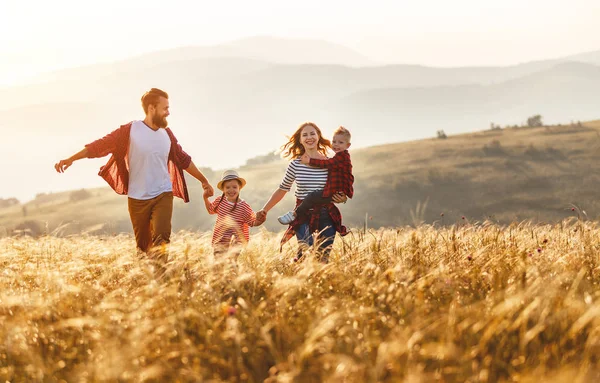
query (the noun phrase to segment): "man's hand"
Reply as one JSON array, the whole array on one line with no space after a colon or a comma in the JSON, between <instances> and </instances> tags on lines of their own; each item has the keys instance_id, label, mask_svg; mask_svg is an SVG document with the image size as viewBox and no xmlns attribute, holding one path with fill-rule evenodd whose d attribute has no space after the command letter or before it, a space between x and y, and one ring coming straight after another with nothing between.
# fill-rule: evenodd
<instances>
[{"instance_id":1,"label":"man's hand","mask_svg":"<svg viewBox=\"0 0 600 383\"><path fill-rule=\"evenodd\" d=\"M60 160L60 161L53 166L55 166L55 170L59 173L64 173L64 171L72 165L73 161L74 160L69 159Z\"/></svg>"},{"instance_id":2,"label":"man's hand","mask_svg":"<svg viewBox=\"0 0 600 383\"><path fill-rule=\"evenodd\" d=\"M300 159L303 164L310 164L310 156L306 153L304 153L301 157L301 159Z\"/></svg>"},{"instance_id":3,"label":"man's hand","mask_svg":"<svg viewBox=\"0 0 600 383\"><path fill-rule=\"evenodd\" d=\"M202 184L202 186L204 190L204 197L210 197L214 195L214 190L212 186L207 182L206 182Z\"/></svg>"},{"instance_id":4,"label":"man's hand","mask_svg":"<svg viewBox=\"0 0 600 383\"><path fill-rule=\"evenodd\" d=\"M348 198L344 193L340 192L338 192L332 196L332 199L334 203L346 203L346 202Z\"/></svg>"},{"instance_id":5,"label":"man's hand","mask_svg":"<svg viewBox=\"0 0 600 383\"><path fill-rule=\"evenodd\" d=\"M256 213L255 227L260 225L266 221L267 213L266 211L262 210L261 210Z\"/></svg>"}]
</instances>

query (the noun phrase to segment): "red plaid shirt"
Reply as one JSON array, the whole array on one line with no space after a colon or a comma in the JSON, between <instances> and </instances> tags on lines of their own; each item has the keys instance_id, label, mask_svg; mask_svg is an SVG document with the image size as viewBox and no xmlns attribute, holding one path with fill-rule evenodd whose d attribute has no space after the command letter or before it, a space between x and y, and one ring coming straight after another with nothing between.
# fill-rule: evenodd
<instances>
[{"instance_id":1,"label":"red plaid shirt","mask_svg":"<svg viewBox=\"0 0 600 383\"><path fill-rule=\"evenodd\" d=\"M319 227L320 213L323 207L327 209L336 230L341 236L346 236L349 232L346 227L342 225L342 218L341 213L337 207L332 203L329 203L325 205L314 205L313 209L308 211L307 215L298 217L292 222L291 222L280 243L280 252L282 249L284 244L295 235L297 227L304 223L308 222L310 231L312 233L319 231ZM296 208L304 200L296 199Z\"/></svg>"},{"instance_id":2,"label":"red plaid shirt","mask_svg":"<svg viewBox=\"0 0 600 383\"><path fill-rule=\"evenodd\" d=\"M112 189L117 193L123 195L128 195L129 171L128 155L130 135L132 121L113 131L104 137L84 146L88 149L87 158L97 158L112 154L106 165L102 166L98 174L105 179ZM189 202L189 196L183 172L183 170L188 168L191 162L191 158L181 147L170 129L166 127L166 131L171 141L171 146L168 159L168 166L173 188L173 195L177 197L182 198L185 202Z\"/></svg>"},{"instance_id":3,"label":"red plaid shirt","mask_svg":"<svg viewBox=\"0 0 600 383\"><path fill-rule=\"evenodd\" d=\"M310 165L315 167L328 169L328 176L326 184L323 191L323 197L326 198L331 197L338 192L343 192L348 198L352 198L354 193L353 188L354 177L352 173L352 165L348 149L335 154L333 158L323 160L310 158Z\"/></svg>"}]
</instances>

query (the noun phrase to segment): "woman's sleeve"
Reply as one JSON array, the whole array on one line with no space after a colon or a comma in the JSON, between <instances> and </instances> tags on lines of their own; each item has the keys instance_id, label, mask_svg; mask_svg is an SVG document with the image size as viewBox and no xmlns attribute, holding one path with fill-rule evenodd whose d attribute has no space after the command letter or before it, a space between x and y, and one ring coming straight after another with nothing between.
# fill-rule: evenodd
<instances>
[{"instance_id":1,"label":"woman's sleeve","mask_svg":"<svg viewBox=\"0 0 600 383\"><path fill-rule=\"evenodd\" d=\"M291 190L292 185L296 178L296 163L297 162L293 161L289 163L289 164L283 179L279 187L279 189L281 189L287 192Z\"/></svg>"}]
</instances>

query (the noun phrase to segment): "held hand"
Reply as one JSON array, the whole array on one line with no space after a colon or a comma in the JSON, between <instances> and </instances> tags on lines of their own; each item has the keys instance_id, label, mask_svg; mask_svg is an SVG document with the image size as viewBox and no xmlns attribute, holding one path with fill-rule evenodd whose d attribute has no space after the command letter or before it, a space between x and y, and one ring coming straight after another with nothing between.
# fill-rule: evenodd
<instances>
[{"instance_id":1,"label":"held hand","mask_svg":"<svg viewBox=\"0 0 600 383\"><path fill-rule=\"evenodd\" d=\"M346 203L346 202L348 198L344 193L340 192L338 192L332 196L332 199L334 203Z\"/></svg>"},{"instance_id":2,"label":"held hand","mask_svg":"<svg viewBox=\"0 0 600 383\"><path fill-rule=\"evenodd\" d=\"M304 153L301 157L301 162L304 164L308 164L306 165L310 164L310 156L306 153Z\"/></svg>"},{"instance_id":3,"label":"held hand","mask_svg":"<svg viewBox=\"0 0 600 383\"><path fill-rule=\"evenodd\" d=\"M55 169L58 173L64 173L64 171L72 165L73 161L69 159L60 160L60 161L54 165Z\"/></svg>"},{"instance_id":4,"label":"held hand","mask_svg":"<svg viewBox=\"0 0 600 383\"><path fill-rule=\"evenodd\" d=\"M265 222L266 221L267 213L266 211L262 210L261 210L256 213L256 221L255 225L258 226Z\"/></svg>"},{"instance_id":5,"label":"held hand","mask_svg":"<svg viewBox=\"0 0 600 383\"><path fill-rule=\"evenodd\" d=\"M205 183L203 183L202 186L204 190L204 194L202 194L206 197L210 197L214 195L214 190L212 186L207 182Z\"/></svg>"}]
</instances>

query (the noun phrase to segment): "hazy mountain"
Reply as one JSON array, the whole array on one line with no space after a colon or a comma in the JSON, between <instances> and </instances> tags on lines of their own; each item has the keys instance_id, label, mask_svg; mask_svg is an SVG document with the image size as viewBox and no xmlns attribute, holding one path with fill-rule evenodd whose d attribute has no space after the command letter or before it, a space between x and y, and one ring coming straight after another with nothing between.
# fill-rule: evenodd
<instances>
[{"instance_id":1,"label":"hazy mountain","mask_svg":"<svg viewBox=\"0 0 600 383\"><path fill-rule=\"evenodd\" d=\"M327 105L320 118L335 121L342 121L360 132L368 132L370 142L374 135L379 142L387 138L400 139L400 135L409 139L425 138L440 129L452 132L472 131L487 126L492 122L504 125L521 123L531 114L542 114L549 122L566 122L582 119L592 119L598 116L597 90L600 86L600 67L579 63L563 63L549 69L517 79L487 86L477 85L451 86L428 88L403 88L375 89L360 91Z\"/></svg>"},{"instance_id":2,"label":"hazy mountain","mask_svg":"<svg viewBox=\"0 0 600 383\"><path fill-rule=\"evenodd\" d=\"M591 64L600 65L600 50L597 50L569 56L561 60L566 61L577 61Z\"/></svg>"},{"instance_id":3,"label":"hazy mountain","mask_svg":"<svg viewBox=\"0 0 600 383\"><path fill-rule=\"evenodd\" d=\"M298 39L288 39L269 37L252 37L226 43L209 46L189 46L151 52L122 60L114 62L89 65L78 68L59 70L37 76L32 80L36 82L59 81L71 78L80 78L84 76L104 76L123 72L140 71L152 68L166 63L181 62L189 62L190 66L199 64L195 69L196 73L206 72L211 73L212 67L205 67L203 63L214 64L222 64L225 68L218 69L233 69L230 64L234 63L237 71L248 71L264 67L266 63L277 64L331 64L347 66L360 66L373 65L374 63L364 56L349 48L322 40Z\"/></svg>"},{"instance_id":4,"label":"hazy mountain","mask_svg":"<svg viewBox=\"0 0 600 383\"><path fill-rule=\"evenodd\" d=\"M215 57L226 52L269 52L280 63L290 56L280 46L288 43L299 50L323 49L335 53L337 48L317 42L261 38L245 40L215 47L187 48L158 52L110 64L102 64L52 73L52 81L0 90L0 129L15 139L30 144L22 148L9 140L0 144L3 162L15 161L39 180L36 189L15 182L3 187L4 196L31 196L40 191L88 187L101 184L95 175L102 161L84 161L72 169L78 176L58 178L50 172L53 162L77 151L86 143L105 134L130 120L143 117L139 102L142 93L153 85L167 90L171 96L171 126L184 147L198 165L218 168L240 165L248 158L277 149L300 122L314 120L328 136L337 125L344 124L354 132L354 147L359 147L431 137L441 128L448 134L479 130L488 127L491 122L502 125L522 123L531 114L542 114L547 122L565 122L597 118L599 112L595 94L600 84L599 67L589 64L551 60L508 67L462 68L437 68L403 65L368 67L326 64L281 64L245 57ZM9 168L7 177L19 177L21 169ZM313 55L325 61L328 55ZM226 146L213 144L226 141Z\"/></svg>"}]
</instances>

